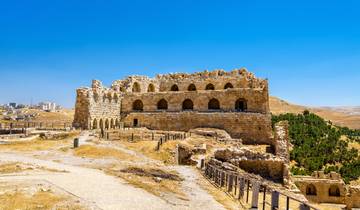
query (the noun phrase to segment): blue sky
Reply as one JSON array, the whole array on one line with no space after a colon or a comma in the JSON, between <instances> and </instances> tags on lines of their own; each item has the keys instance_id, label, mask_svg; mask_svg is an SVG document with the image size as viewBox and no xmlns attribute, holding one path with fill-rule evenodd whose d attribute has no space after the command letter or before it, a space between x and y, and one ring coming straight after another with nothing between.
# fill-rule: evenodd
<instances>
[{"instance_id":1,"label":"blue sky","mask_svg":"<svg viewBox=\"0 0 360 210\"><path fill-rule=\"evenodd\" d=\"M222 68L228 70L241 67L247 68L258 76L269 79L271 95L277 96L294 103L316 106L331 105L360 105L360 1L305 0L299 1L261 1L255 0L241 1L213 0L143 1L135 0L119 1L76 1L58 0L48 1L10 1L0 0L0 104L12 101L23 103L51 100L67 107L74 107L75 89L80 86L89 86L93 78L102 80L108 86L113 80L122 78L127 75L138 74L153 76L158 73L177 72L190 72Z\"/></svg>"}]
</instances>

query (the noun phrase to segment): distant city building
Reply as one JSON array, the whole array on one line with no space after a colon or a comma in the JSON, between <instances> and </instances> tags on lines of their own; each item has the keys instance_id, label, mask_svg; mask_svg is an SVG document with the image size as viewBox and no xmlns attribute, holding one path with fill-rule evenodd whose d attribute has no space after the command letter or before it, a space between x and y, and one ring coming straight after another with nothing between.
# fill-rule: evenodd
<instances>
[{"instance_id":1,"label":"distant city building","mask_svg":"<svg viewBox=\"0 0 360 210\"><path fill-rule=\"evenodd\" d=\"M17 107L17 103L13 102L11 102L10 104L9 102L9 107L16 108Z\"/></svg>"},{"instance_id":2,"label":"distant city building","mask_svg":"<svg viewBox=\"0 0 360 210\"><path fill-rule=\"evenodd\" d=\"M19 104L15 107L18 109L22 109L27 107L27 105L23 104Z\"/></svg>"},{"instance_id":3,"label":"distant city building","mask_svg":"<svg viewBox=\"0 0 360 210\"><path fill-rule=\"evenodd\" d=\"M41 102L38 104L38 108L44 111L48 111L53 112L57 110L57 108L56 103L52 102Z\"/></svg>"}]
</instances>

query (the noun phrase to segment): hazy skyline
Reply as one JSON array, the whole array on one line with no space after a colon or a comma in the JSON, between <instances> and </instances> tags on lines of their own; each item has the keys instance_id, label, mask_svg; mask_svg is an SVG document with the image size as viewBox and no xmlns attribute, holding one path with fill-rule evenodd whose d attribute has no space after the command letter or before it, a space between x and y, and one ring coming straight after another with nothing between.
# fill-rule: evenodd
<instances>
[{"instance_id":1,"label":"hazy skyline","mask_svg":"<svg viewBox=\"0 0 360 210\"><path fill-rule=\"evenodd\" d=\"M1 1L0 14L0 103L14 102L27 103L48 100L56 102L66 107L73 107L75 103L75 89L81 86L90 86L92 79L101 79L105 85L110 85L113 80L120 79L128 75L138 74L151 76L174 72L191 72L218 69L231 70L235 68L245 67L259 77L268 78L270 83L270 94L293 103L314 106L331 106L338 105L351 106L360 105L360 29L358 25L360 18L360 2L356 1L193 1L87 1L38 1Z\"/></svg>"}]
</instances>

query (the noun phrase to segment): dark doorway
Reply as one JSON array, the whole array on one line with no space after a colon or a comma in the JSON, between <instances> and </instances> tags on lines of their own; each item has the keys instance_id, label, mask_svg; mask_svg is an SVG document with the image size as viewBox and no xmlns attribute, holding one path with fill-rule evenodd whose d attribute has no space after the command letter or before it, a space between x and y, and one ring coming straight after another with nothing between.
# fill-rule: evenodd
<instances>
[{"instance_id":1,"label":"dark doorway","mask_svg":"<svg viewBox=\"0 0 360 210\"><path fill-rule=\"evenodd\" d=\"M133 126L136 127L138 126L138 119L134 119L133 122Z\"/></svg>"},{"instance_id":2,"label":"dark doorway","mask_svg":"<svg viewBox=\"0 0 360 210\"><path fill-rule=\"evenodd\" d=\"M218 100L214 98L212 99L208 102L208 109L211 110L219 110L220 108L220 104Z\"/></svg>"},{"instance_id":3,"label":"dark doorway","mask_svg":"<svg viewBox=\"0 0 360 210\"><path fill-rule=\"evenodd\" d=\"M182 106L183 110L193 110L193 103L190 99L186 99L185 101L184 99Z\"/></svg>"},{"instance_id":4,"label":"dark doorway","mask_svg":"<svg viewBox=\"0 0 360 210\"><path fill-rule=\"evenodd\" d=\"M160 110L167 110L168 108L168 104L166 100L165 99L161 99L157 104L157 109Z\"/></svg>"},{"instance_id":5,"label":"dark doorway","mask_svg":"<svg viewBox=\"0 0 360 210\"><path fill-rule=\"evenodd\" d=\"M247 110L247 103L245 99L238 99L235 104L235 110L239 112L243 112Z\"/></svg>"}]
</instances>

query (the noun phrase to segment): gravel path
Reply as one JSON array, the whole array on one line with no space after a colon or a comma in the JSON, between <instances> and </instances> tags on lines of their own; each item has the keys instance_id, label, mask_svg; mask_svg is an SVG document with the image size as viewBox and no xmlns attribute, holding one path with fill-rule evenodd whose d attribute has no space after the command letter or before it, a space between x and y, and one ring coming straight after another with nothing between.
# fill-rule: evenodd
<instances>
[{"instance_id":1,"label":"gravel path","mask_svg":"<svg viewBox=\"0 0 360 210\"><path fill-rule=\"evenodd\" d=\"M28 155L16 153L6 153L2 152L0 155L0 160L12 161L32 164L48 168L68 171L68 173L52 173L37 175L0 176L0 181L24 180L26 179L30 180L35 179L45 180L86 201L101 209L124 209L128 210L137 209L157 210L158 209L167 210L171 209L180 210L221 210L225 208L219 203L200 186L198 181L199 177L194 168L186 166L176 166L164 167L175 170L184 178L182 185L183 191L187 194L188 200L182 200L176 197L167 196L162 198L157 197L139 188L134 187L128 184L120 178L108 175L99 170L74 165L73 161L60 163L49 160L43 160L37 159L28 154ZM119 145L115 146L104 142L104 146L114 147L126 153L140 157L143 159L144 164L151 163L160 163L159 161L151 159L137 152L128 149ZM90 144L86 140L90 138L90 133L86 131L81 133L79 140L79 145Z\"/></svg>"},{"instance_id":2,"label":"gravel path","mask_svg":"<svg viewBox=\"0 0 360 210\"><path fill-rule=\"evenodd\" d=\"M50 161L36 159L18 154L6 153L0 153L0 160L15 161L39 165L49 168L68 171L70 173L60 173L31 176L12 176L0 177L0 181L7 181L23 179L43 179L81 198L90 203L93 203L101 209L125 209L129 210L134 209L173 209L174 206L167 203L163 200L141 189L133 187L120 179L104 174L103 172L98 170L67 165Z\"/></svg>"},{"instance_id":3,"label":"gravel path","mask_svg":"<svg viewBox=\"0 0 360 210\"><path fill-rule=\"evenodd\" d=\"M185 193L187 193L189 200L187 203L188 206L187 209L196 210L201 210L205 209L208 210L217 209L221 210L225 208L203 189L201 187L198 183L199 176L196 172L194 168L187 166L174 166L173 169L177 171L184 179L182 186Z\"/></svg>"}]
</instances>

